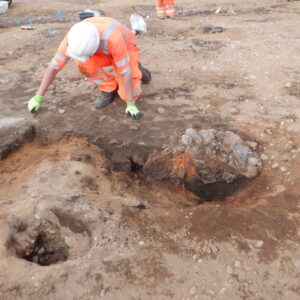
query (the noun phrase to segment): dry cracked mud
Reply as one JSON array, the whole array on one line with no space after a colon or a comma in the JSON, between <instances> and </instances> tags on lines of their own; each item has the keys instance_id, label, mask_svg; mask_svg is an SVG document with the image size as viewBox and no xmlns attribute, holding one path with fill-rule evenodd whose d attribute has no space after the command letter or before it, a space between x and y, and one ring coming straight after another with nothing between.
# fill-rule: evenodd
<instances>
[{"instance_id":1,"label":"dry cracked mud","mask_svg":"<svg viewBox=\"0 0 300 300\"><path fill-rule=\"evenodd\" d=\"M299 95L299 23L300 3L271 0L263 1L176 1L178 16L173 20L156 20L154 3L147 1L41 1L14 0L11 9L0 17L0 98L0 299L263 299L299 299L300 261L299 240L300 124ZM99 93L96 87L89 85L71 63L60 73L48 92L40 112L32 115L27 112L26 103L36 90L43 72L68 28L78 19L77 13L87 8L96 9L129 25L130 14L135 12L144 15L150 32L138 36L141 61L152 73L151 84L143 86L143 95L138 104L144 114L142 120L134 121L124 116L124 106L119 99L103 110L97 112L92 105ZM246 169L237 173L226 163L232 151L218 143L226 134L233 140L252 149L251 162L261 163L258 176L245 179ZM201 134L212 129L216 132L213 145L203 143ZM37 29L22 32L15 20L26 24L31 17ZM212 177L198 170L207 166L219 176ZM213 34L205 29L223 26L225 31ZM220 160L224 151L228 154L221 165ZM63 18L55 16L60 8ZM196 173L198 180L190 180Z\"/></svg>"}]
</instances>

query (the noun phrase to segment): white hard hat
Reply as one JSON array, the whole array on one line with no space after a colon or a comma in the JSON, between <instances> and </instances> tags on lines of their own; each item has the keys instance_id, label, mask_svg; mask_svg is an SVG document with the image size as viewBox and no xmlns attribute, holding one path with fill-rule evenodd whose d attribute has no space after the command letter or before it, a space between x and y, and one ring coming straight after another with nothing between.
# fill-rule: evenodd
<instances>
[{"instance_id":1,"label":"white hard hat","mask_svg":"<svg viewBox=\"0 0 300 300\"><path fill-rule=\"evenodd\" d=\"M74 24L66 36L68 36L68 40L67 55L74 59L79 61L84 62L90 58L97 50L99 46L100 38L99 32L95 26L91 23L87 21Z\"/></svg>"}]
</instances>

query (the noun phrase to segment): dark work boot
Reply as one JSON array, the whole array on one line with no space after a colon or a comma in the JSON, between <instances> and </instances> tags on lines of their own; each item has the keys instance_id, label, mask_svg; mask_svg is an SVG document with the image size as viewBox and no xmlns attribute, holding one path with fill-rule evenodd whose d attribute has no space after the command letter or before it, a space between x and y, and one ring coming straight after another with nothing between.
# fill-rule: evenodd
<instances>
[{"instance_id":1,"label":"dark work boot","mask_svg":"<svg viewBox=\"0 0 300 300\"><path fill-rule=\"evenodd\" d=\"M112 103L113 100L116 94L116 91L110 92L108 92L102 91L101 96L98 97L95 102L95 106L97 109L101 109L105 107L111 103Z\"/></svg>"},{"instance_id":2,"label":"dark work boot","mask_svg":"<svg viewBox=\"0 0 300 300\"><path fill-rule=\"evenodd\" d=\"M142 83L147 84L151 81L151 73L140 64L142 63L138 63L139 70L142 72L142 80L141 78Z\"/></svg>"}]
</instances>

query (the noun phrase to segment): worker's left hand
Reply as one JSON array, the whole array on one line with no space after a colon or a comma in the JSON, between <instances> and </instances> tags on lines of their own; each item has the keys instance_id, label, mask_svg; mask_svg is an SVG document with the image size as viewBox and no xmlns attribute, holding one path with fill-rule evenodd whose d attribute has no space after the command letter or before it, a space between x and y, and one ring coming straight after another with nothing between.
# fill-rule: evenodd
<instances>
[{"instance_id":1,"label":"worker's left hand","mask_svg":"<svg viewBox=\"0 0 300 300\"><path fill-rule=\"evenodd\" d=\"M136 120L140 119L142 115L138 108L136 106L135 102L127 102L127 106L125 111L126 115L131 117L132 119Z\"/></svg>"}]
</instances>

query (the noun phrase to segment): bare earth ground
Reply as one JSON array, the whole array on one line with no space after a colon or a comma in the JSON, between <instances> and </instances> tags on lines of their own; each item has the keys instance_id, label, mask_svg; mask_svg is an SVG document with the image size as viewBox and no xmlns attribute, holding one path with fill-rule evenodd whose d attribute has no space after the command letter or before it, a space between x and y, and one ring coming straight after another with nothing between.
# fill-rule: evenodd
<instances>
[{"instance_id":1,"label":"bare earth ground","mask_svg":"<svg viewBox=\"0 0 300 300\"><path fill-rule=\"evenodd\" d=\"M22 1L14 1L11 9L0 17L0 98L0 151L2 160L0 166L0 299L163 299L300 299L299 205L300 163L300 57L300 3L270 0L236 1L176 1L178 16L173 20L157 20L154 15L154 1ZM138 37L142 63L152 72L153 81L143 89L143 96L138 104L144 114L142 120L134 121L124 116L124 104L117 100L102 111L95 111L92 104L99 93L96 87L89 85L71 62L58 76L47 95L40 112L34 115L27 113L26 104L36 91L43 72L68 29L78 19L76 13L86 8L96 9L129 25L130 14L137 12L144 16L150 31ZM214 128L230 130L258 143L257 151L263 158L263 169L258 178L226 199L195 205L192 195L180 186L154 182L136 173L113 173L109 171L109 157L116 150L128 153L149 153L179 139L186 129L191 127L199 129ZM32 31L21 30L15 21L19 19L26 25L31 17L37 29ZM222 26L228 29L215 34L205 32L209 26ZM43 249L52 250L52 258L43 262ZM31 244L40 251L33 257L26 254ZM59 8L64 18L55 16ZM219 15L213 12L222 6Z\"/></svg>"}]
</instances>

